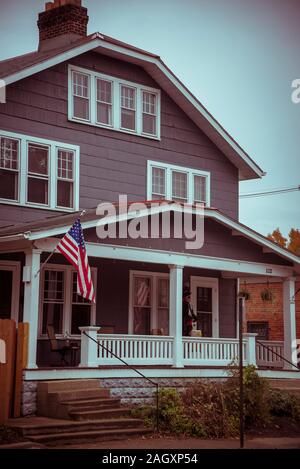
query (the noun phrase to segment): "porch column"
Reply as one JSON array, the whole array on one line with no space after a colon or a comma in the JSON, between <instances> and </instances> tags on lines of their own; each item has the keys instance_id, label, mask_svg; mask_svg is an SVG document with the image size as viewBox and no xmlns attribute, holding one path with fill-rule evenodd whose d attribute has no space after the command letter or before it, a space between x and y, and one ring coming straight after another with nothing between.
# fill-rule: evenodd
<instances>
[{"instance_id":1,"label":"porch column","mask_svg":"<svg viewBox=\"0 0 300 469\"><path fill-rule=\"evenodd\" d=\"M295 278L291 277L283 280L283 308L284 330L284 357L288 360L293 363L297 366L297 354L296 331L296 322L295 299ZM293 366L285 362L284 363L284 369L296 370Z\"/></svg>"},{"instance_id":2,"label":"porch column","mask_svg":"<svg viewBox=\"0 0 300 469\"><path fill-rule=\"evenodd\" d=\"M23 322L29 322L29 328L28 368L37 368L36 362L37 354L38 321L39 319L39 298L40 276L40 259L41 251L34 249L26 252L25 262L25 266L23 270L24 294L24 305Z\"/></svg>"},{"instance_id":3,"label":"porch column","mask_svg":"<svg viewBox=\"0 0 300 469\"><path fill-rule=\"evenodd\" d=\"M175 265L170 265L170 333L174 337L173 348L173 366L178 368L183 367L183 352L182 329L182 299L183 277L183 266Z\"/></svg>"},{"instance_id":4,"label":"porch column","mask_svg":"<svg viewBox=\"0 0 300 469\"><path fill-rule=\"evenodd\" d=\"M97 331L98 332L100 328L97 326L83 326L78 328L81 332L81 354L79 367L96 367L99 365L98 356Z\"/></svg>"}]
</instances>

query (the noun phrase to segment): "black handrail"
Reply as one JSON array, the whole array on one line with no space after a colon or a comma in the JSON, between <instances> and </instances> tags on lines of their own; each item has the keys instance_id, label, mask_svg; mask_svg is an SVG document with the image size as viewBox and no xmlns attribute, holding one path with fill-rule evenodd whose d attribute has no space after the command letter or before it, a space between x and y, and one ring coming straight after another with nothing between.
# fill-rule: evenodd
<instances>
[{"instance_id":1,"label":"black handrail","mask_svg":"<svg viewBox=\"0 0 300 469\"><path fill-rule=\"evenodd\" d=\"M271 348L258 340L256 340L256 343L267 349L280 358L287 363L291 365L296 368L297 368L297 371L300 372L299 365L296 365L281 355L276 352Z\"/></svg>"},{"instance_id":2,"label":"black handrail","mask_svg":"<svg viewBox=\"0 0 300 469\"><path fill-rule=\"evenodd\" d=\"M158 433L159 429L159 384L156 382L147 377L137 369L132 366L122 359L109 349L89 335L84 331L83 330L83 334L96 343L97 343L97 345L101 347L128 367L134 371L149 382L154 386L156 387L156 430Z\"/></svg>"}]
</instances>

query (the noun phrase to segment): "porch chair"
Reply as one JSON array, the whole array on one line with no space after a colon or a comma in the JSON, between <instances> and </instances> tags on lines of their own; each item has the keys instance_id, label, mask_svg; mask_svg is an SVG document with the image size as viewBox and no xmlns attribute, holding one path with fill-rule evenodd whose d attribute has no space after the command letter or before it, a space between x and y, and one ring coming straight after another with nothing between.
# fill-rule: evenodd
<instances>
[{"instance_id":1,"label":"porch chair","mask_svg":"<svg viewBox=\"0 0 300 469\"><path fill-rule=\"evenodd\" d=\"M59 354L61 358L61 364L69 365L69 364L66 359L66 354L71 353L71 364L74 365L77 349L78 351L79 347L77 344L73 343L66 345L64 345L60 347L58 344L58 340L56 337L54 327L53 325L47 325L46 330L47 328L47 333L50 343L50 348L51 352L54 352Z\"/></svg>"}]
</instances>

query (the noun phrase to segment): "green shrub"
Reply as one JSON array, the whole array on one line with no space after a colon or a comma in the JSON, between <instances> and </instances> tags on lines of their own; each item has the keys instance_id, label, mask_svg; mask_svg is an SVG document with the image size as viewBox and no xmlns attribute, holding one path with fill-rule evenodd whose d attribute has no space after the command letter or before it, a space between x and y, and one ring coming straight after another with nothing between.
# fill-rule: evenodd
<instances>
[{"instance_id":1,"label":"green shrub","mask_svg":"<svg viewBox=\"0 0 300 469\"><path fill-rule=\"evenodd\" d=\"M300 401L294 396L283 390L281 391L275 389L270 391L269 398L270 413L274 416L285 417L292 418L293 420L300 421Z\"/></svg>"}]
</instances>

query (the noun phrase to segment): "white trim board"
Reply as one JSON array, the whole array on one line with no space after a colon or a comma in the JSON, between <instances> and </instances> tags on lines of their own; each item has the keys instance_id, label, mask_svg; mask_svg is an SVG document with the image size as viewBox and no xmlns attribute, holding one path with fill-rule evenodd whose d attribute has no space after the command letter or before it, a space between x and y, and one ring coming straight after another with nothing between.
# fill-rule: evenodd
<instances>
[{"instance_id":1,"label":"white trim board","mask_svg":"<svg viewBox=\"0 0 300 469\"><path fill-rule=\"evenodd\" d=\"M212 289L212 313L211 311L212 319L212 337L219 337L219 279L214 277L190 276L190 284L191 296L193 308L196 313L197 307L196 303L197 299L197 287L206 287Z\"/></svg>"},{"instance_id":2,"label":"white trim board","mask_svg":"<svg viewBox=\"0 0 300 469\"><path fill-rule=\"evenodd\" d=\"M162 88L169 88L166 90L171 97L189 116L215 143L227 156L234 165L239 168L240 179L248 179L261 177L265 174L257 164L253 161L195 97L189 91L162 61L159 57L150 55L137 50L133 50L125 45L117 45L110 42L98 33L95 33L87 43L82 45L73 47L69 50L12 74L2 77L6 84L8 85L22 79L89 51L94 50L107 55L113 55L120 59L129 61L141 66L160 84ZM226 148L221 148L225 144Z\"/></svg>"},{"instance_id":3,"label":"white trim board","mask_svg":"<svg viewBox=\"0 0 300 469\"><path fill-rule=\"evenodd\" d=\"M170 264L205 269L239 272L246 274L250 274L267 276L288 277L293 276L293 269L289 267L238 260L228 259L197 255L185 253L177 253L166 251L142 248L135 248L128 246L111 245L98 243L86 243L86 247L88 256L101 258L114 259L170 265ZM49 238L47 239L35 241L35 246L42 251L47 252L53 252L60 240L56 238ZM270 273L267 272L268 269L273 271Z\"/></svg>"},{"instance_id":4,"label":"white trim board","mask_svg":"<svg viewBox=\"0 0 300 469\"><path fill-rule=\"evenodd\" d=\"M138 374L124 366L124 368L116 367L115 369L111 367L99 369L100 368L80 368L36 369L26 369L24 372L24 381L30 381L53 380L77 379L114 378L118 379L125 378L138 378ZM158 369L145 367L138 370L147 377L152 378L219 378L223 379L229 376L227 368L209 367L202 368L198 367L191 368L187 367L183 368L174 368ZM262 370L258 369L258 374L263 377L271 379L300 379L300 373L296 371L272 370Z\"/></svg>"}]
</instances>

